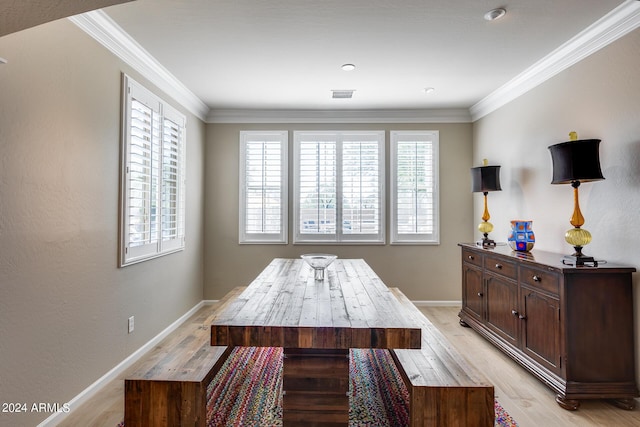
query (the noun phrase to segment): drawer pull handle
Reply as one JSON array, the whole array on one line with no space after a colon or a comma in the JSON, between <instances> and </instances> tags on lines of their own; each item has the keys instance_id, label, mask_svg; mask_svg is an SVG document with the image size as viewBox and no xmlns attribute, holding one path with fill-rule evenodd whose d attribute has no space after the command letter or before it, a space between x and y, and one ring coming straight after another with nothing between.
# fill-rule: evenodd
<instances>
[{"instance_id":1,"label":"drawer pull handle","mask_svg":"<svg viewBox=\"0 0 640 427\"><path fill-rule=\"evenodd\" d=\"M474 260L474 256L470 255L468 255L468 259L470 260Z\"/></svg>"},{"instance_id":2,"label":"drawer pull handle","mask_svg":"<svg viewBox=\"0 0 640 427\"><path fill-rule=\"evenodd\" d=\"M483 295L483 293L482 292L478 292L477 295L478 297L482 297Z\"/></svg>"},{"instance_id":3,"label":"drawer pull handle","mask_svg":"<svg viewBox=\"0 0 640 427\"><path fill-rule=\"evenodd\" d=\"M503 265L498 263L496 265L495 263L495 268L500 269L504 268L503 267Z\"/></svg>"},{"instance_id":4,"label":"drawer pull handle","mask_svg":"<svg viewBox=\"0 0 640 427\"><path fill-rule=\"evenodd\" d=\"M535 275L532 277L533 281L538 282L542 281L541 280L541 278L539 276Z\"/></svg>"},{"instance_id":5,"label":"drawer pull handle","mask_svg":"<svg viewBox=\"0 0 640 427\"><path fill-rule=\"evenodd\" d=\"M516 310L512 310L511 312L513 316L517 317L522 320L526 320L526 316L522 314L521 314L517 311Z\"/></svg>"}]
</instances>

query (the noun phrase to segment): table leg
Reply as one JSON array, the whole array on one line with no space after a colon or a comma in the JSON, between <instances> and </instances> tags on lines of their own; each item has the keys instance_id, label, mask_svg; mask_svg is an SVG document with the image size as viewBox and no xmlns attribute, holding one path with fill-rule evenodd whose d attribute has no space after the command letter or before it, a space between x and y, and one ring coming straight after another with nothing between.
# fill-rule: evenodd
<instances>
[{"instance_id":1,"label":"table leg","mask_svg":"<svg viewBox=\"0 0 640 427\"><path fill-rule=\"evenodd\" d=\"M306 427L321 426L348 426L349 418L349 350L306 349L284 348L283 371L283 427L302 426Z\"/></svg>"}]
</instances>

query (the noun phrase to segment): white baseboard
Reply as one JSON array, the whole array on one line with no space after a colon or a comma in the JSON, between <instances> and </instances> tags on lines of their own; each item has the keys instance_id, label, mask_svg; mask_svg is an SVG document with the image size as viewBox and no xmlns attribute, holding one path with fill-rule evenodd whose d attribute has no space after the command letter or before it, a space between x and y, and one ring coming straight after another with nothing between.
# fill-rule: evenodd
<instances>
[{"instance_id":1,"label":"white baseboard","mask_svg":"<svg viewBox=\"0 0 640 427\"><path fill-rule=\"evenodd\" d=\"M411 302L418 307L461 307L462 303L461 301L424 301L419 300L415 301Z\"/></svg>"},{"instance_id":2,"label":"white baseboard","mask_svg":"<svg viewBox=\"0 0 640 427\"><path fill-rule=\"evenodd\" d=\"M163 339L175 330L198 310L203 306L216 304L219 300L202 300L186 313L145 344L92 384L73 398L68 402L71 409L68 413L58 412L53 414L38 425L37 427L52 427L58 424L73 412L73 409L80 406L91 398L105 386L110 382L118 378L120 374L129 368ZM446 307L457 306L461 306L461 301L411 301L418 307L428 307L441 306Z\"/></svg>"},{"instance_id":3,"label":"white baseboard","mask_svg":"<svg viewBox=\"0 0 640 427\"><path fill-rule=\"evenodd\" d=\"M218 300L203 300L145 344L92 384L68 402L71 409L68 413L58 412L53 414L38 425L37 427L50 427L55 426L63 420L78 407L94 396L102 388L112 381L118 378L119 375L129 368L163 339L175 330L198 310L203 306L215 304Z\"/></svg>"}]
</instances>

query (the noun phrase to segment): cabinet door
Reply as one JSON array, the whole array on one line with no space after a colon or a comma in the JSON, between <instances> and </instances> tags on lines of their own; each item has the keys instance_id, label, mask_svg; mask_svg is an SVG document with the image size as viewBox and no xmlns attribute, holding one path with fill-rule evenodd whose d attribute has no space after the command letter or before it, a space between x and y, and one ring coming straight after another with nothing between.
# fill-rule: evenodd
<instances>
[{"instance_id":1,"label":"cabinet door","mask_svg":"<svg viewBox=\"0 0 640 427\"><path fill-rule=\"evenodd\" d=\"M512 345L517 346L519 320L518 317L518 288L517 283L511 280L498 276L487 274L485 279L486 283L486 302L487 306L486 317L487 325L495 332Z\"/></svg>"},{"instance_id":2,"label":"cabinet door","mask_svg":"<svg viewBox=\"0 0 640 427\"><path fill-rule=\"evenodd\" d=\"M560 315L559 300L527 288L522 288L522 302L521 306L522 326L522 350L529 356L555 373L560 373L561 368L560 349Z\"/></svg>"},{"instance_id":3,"label":"cabinet door","mask_svg":"<svg viewBox=\"0 0 640 427\"><path fill-rule=\"evenodd\" d=\"M462 298L463 300L463 311L477 320L482 322L484 307L484 294L482 278L482 271L476 267L463 262Z\"/></svg>"}]
</instances>

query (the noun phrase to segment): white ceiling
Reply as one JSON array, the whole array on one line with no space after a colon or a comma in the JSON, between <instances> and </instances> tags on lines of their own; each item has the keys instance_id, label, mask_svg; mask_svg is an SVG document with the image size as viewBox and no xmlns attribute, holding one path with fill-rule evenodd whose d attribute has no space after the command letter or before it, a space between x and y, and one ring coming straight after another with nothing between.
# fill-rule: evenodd
<instances>
[{"instance_id":1,"label":"white ceiling","mask_svg":"<svg viewBox=\"0 0 640 427\"><path fill-rule=\"evenodd\" d=\"M247 109L317 110L468 109L531 67L624 2L619 0L234 0L139 0L103 9L116 23L212 110ZM482 18L486 11L503 6L508 12L502 19L490 23ZM331 99L333 89L355 91L352 99ZM350 72L341 71L340 65L353 62L357 68ZM427 87L436 88L430 95L422 91Z\"/></svg>"}]
</instances>

